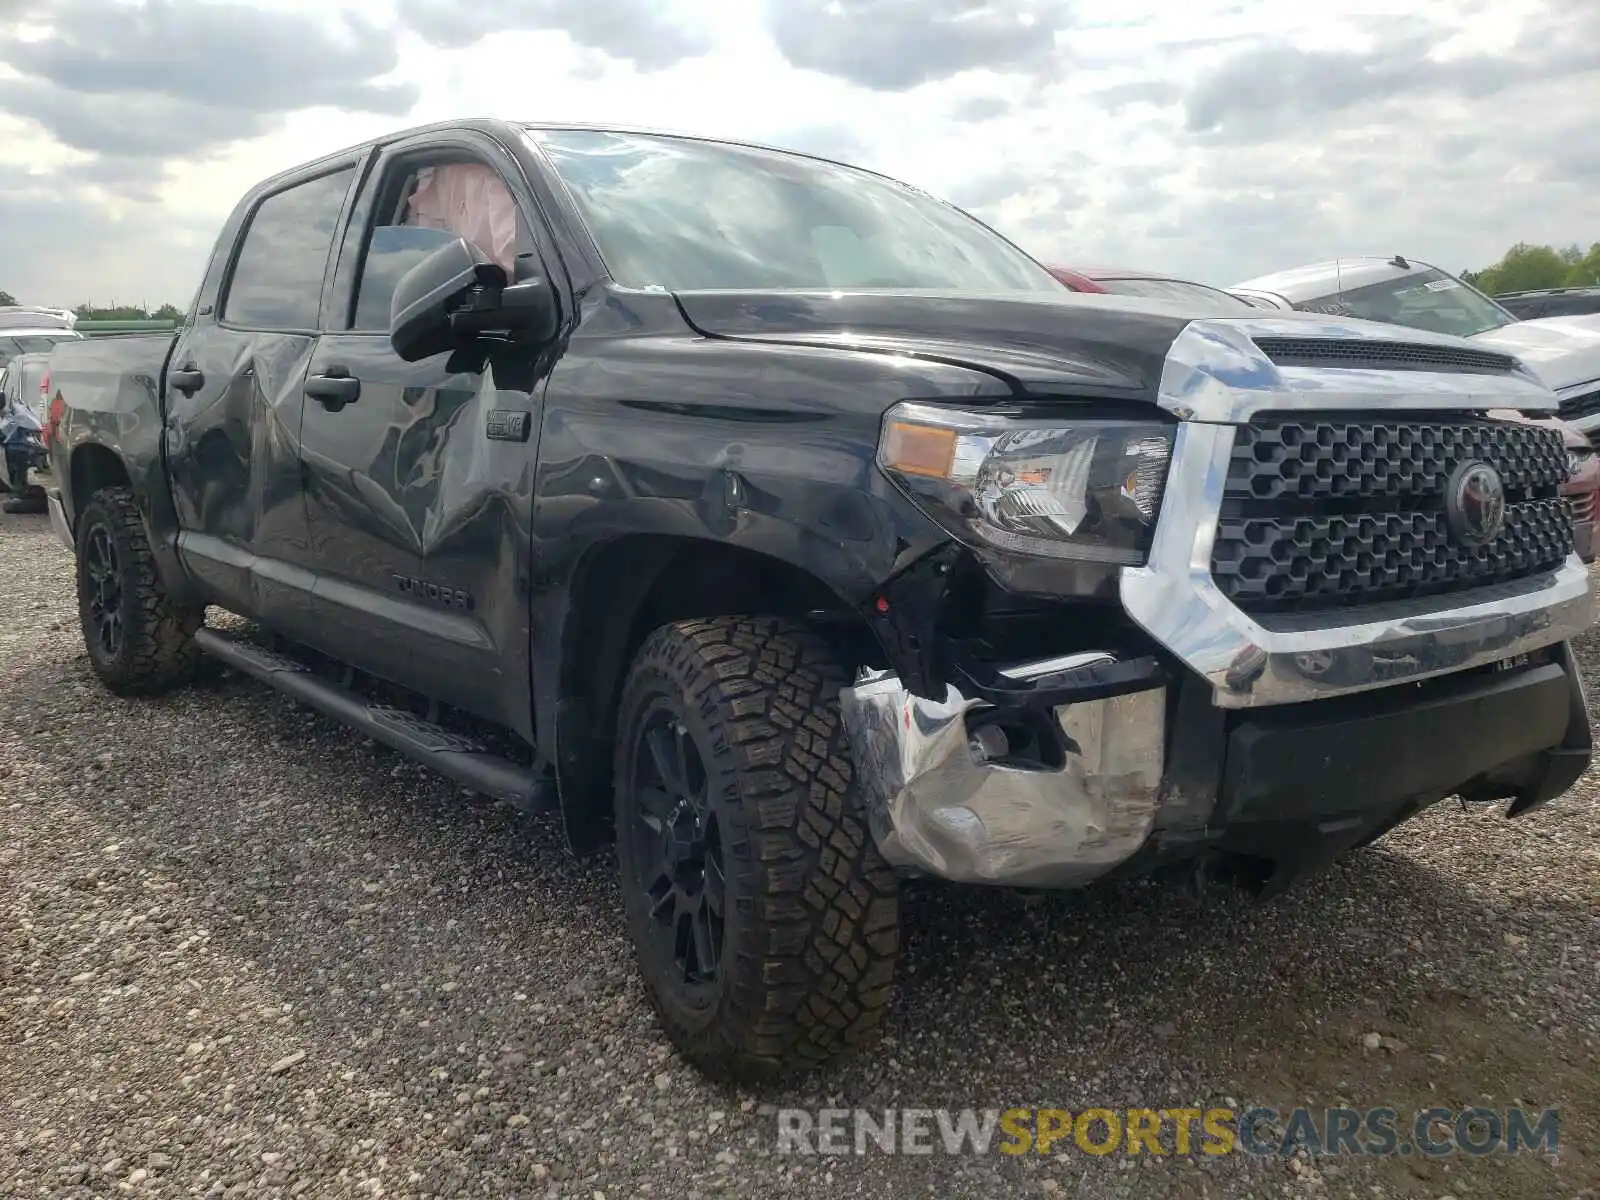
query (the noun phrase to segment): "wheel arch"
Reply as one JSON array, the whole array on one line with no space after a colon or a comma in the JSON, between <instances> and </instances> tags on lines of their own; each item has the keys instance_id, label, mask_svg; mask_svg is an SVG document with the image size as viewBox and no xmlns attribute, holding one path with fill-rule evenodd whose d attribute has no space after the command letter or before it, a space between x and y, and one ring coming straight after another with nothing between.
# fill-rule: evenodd
<instances>
[{"instance_id":1,"label":"wheel arch","mask_svg":"<svg viewBox=\"0 0 1600 1200\"><path fill-rule=\"evenodd\" d=\"M97 442L84 442L73 449L69 461L69 473L67 482L68 516L69 523L75 531L78 518L91 497L103 488L118 487L132 488L131 476L125 461L114 449Z\"/></svg>"},{"instance_id":2,"label":"wheel arch","mask_svg":"<svg viewBox=\"0 0 1600 1200\"><path fill-rule=\"evenodd\" d=\"M566 840L574 853L590 853L611 838L611 744L615 733L616 705L630 664L651 631L677 620L750 614L793 617L818 627L848 665L886 661L883 648L862 613L825 581L783 558L725 543L674 535L630 534L596 546L582 557L573 575L559 637L555 693L541 707L541 743L552 746Z\"/></svg>"}]
</instances>

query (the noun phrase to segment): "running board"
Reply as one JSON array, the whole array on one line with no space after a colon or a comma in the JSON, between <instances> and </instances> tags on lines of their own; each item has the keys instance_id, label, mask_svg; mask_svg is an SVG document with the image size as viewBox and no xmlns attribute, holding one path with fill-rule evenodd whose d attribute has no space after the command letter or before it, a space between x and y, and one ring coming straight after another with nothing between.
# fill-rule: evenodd
<instances>
[{"instance_id":1,"label":"running board","mask_svg":"<svg viewBox=\"0 0 1600 1200\"><path fill-rule=\"evenodd\" d=\"M530 812L555 808L554 785L547 779L495 753L473 739L448 730L403 710L374 704L346 688L318 676L300 661L215 630L201 627L194 639L203 652L299 701L358 730L472 790Z\"/></svg>"}]
</instances>

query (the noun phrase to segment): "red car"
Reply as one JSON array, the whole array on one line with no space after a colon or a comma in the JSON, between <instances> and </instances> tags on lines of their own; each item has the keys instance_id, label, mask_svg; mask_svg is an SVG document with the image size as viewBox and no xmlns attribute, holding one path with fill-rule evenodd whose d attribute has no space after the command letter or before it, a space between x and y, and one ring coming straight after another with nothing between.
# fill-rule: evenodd
<instances>
[{"instance_id":1,"label":"red car","mask_svg":"<svg viewBox=\"0 0 1600 1200\"><path fill-rule=\"evenodd\" d=\"M1129 295L1155 299L1165 299L1192 304L1195 300L1210 300L1226 307L1250 309L1255 306L1222 290L1195 282L1150 272L1119 268L1050 266L1049 271L1069 289L1079 292ZM1570 476L1562 491L1573 507L1576 550L1585 563L1595 559L1594 530L1597 509L1600 505L1600 462L1587 436L1569 424L1551 416L1533 423L1561 430L1567 450ZM1514 411L1500 411L1493 414L1504 419L1528 420Z\"/></svg>"},{"instance_id":2,"label":"red car","mask_svg":"<svg viewBox=\"0 0 1600 1200\"><path fill-rule=\"evenodd\" d=\"M1048 270L1069 289L1080 292L1119 294L1191 304L1197 301L1210 302L1225 308L1251 310L1253 305L1220 289L1199 283L1156 273L1121 268L1049 266Z\"/></svg>"}]
</instances>

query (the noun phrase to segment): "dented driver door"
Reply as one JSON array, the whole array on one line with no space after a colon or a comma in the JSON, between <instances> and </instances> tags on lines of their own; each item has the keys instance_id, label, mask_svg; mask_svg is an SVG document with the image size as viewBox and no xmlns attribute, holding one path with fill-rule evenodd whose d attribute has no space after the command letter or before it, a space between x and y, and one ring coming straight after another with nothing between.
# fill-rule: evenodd
<instances>
[{"instance_id":1,"label":"dented driver door","mask_svg":"<svg viewBox=\"0 0 1600 1200\"><path fill-rule=\"evenodd\" d=\"M336 286L347 298L348 330L323 333L308 366L301 436L302 470L324 648L341 660L531 735L527 672L532 485L543 373L512 354L482 365L453 362L447 354L408 364L393 353L387 335L389 298L403 271L455 232L399 223L420 171L432 160L401 148L389 151L364 189L336 271Z\"/></svg>"}]
</instances>

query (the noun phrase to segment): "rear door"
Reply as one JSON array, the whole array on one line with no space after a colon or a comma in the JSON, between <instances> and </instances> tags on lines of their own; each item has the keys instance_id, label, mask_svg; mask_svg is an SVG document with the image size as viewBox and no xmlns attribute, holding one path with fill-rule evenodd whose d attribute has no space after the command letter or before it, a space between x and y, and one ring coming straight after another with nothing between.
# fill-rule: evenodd
<instances>
[{"instance_id":1,"label":"rear door","mask_svg":"<svg viewBox=\"0 0 1600 1200\"><path fill-rule=\"evenodd\" d=\"M468 131L409 139L386 148L359 196L338 260L331 304L337 311L309 361L301 442L319 621L337 656L358 667L529 734L528 666L531 492L545 367L509 353L478 370L442 354L416 363L402 362L390 347L387 329L393 288L408 268L453 237L466 236L516 277L520 269L550 261L522 171L494 142Z\"/></svg>"},{"instance_id":2,"label":"rear door","mask_svg":"<svg viewBox=\"0 0 1600 1200\"><path fill-rule=\"evenodd\" d=\"M232 241L218 250L225 260L212 263L198 306L169 356L164 414L170 480L184 562L213 602L256 617L292 636L308 637L317 629L312 610L312 562L300 470L299 444L306 370L320 332L327 271L362 160L352 155L276 181L249 201Z\"/></svg>"}]
</instances>

